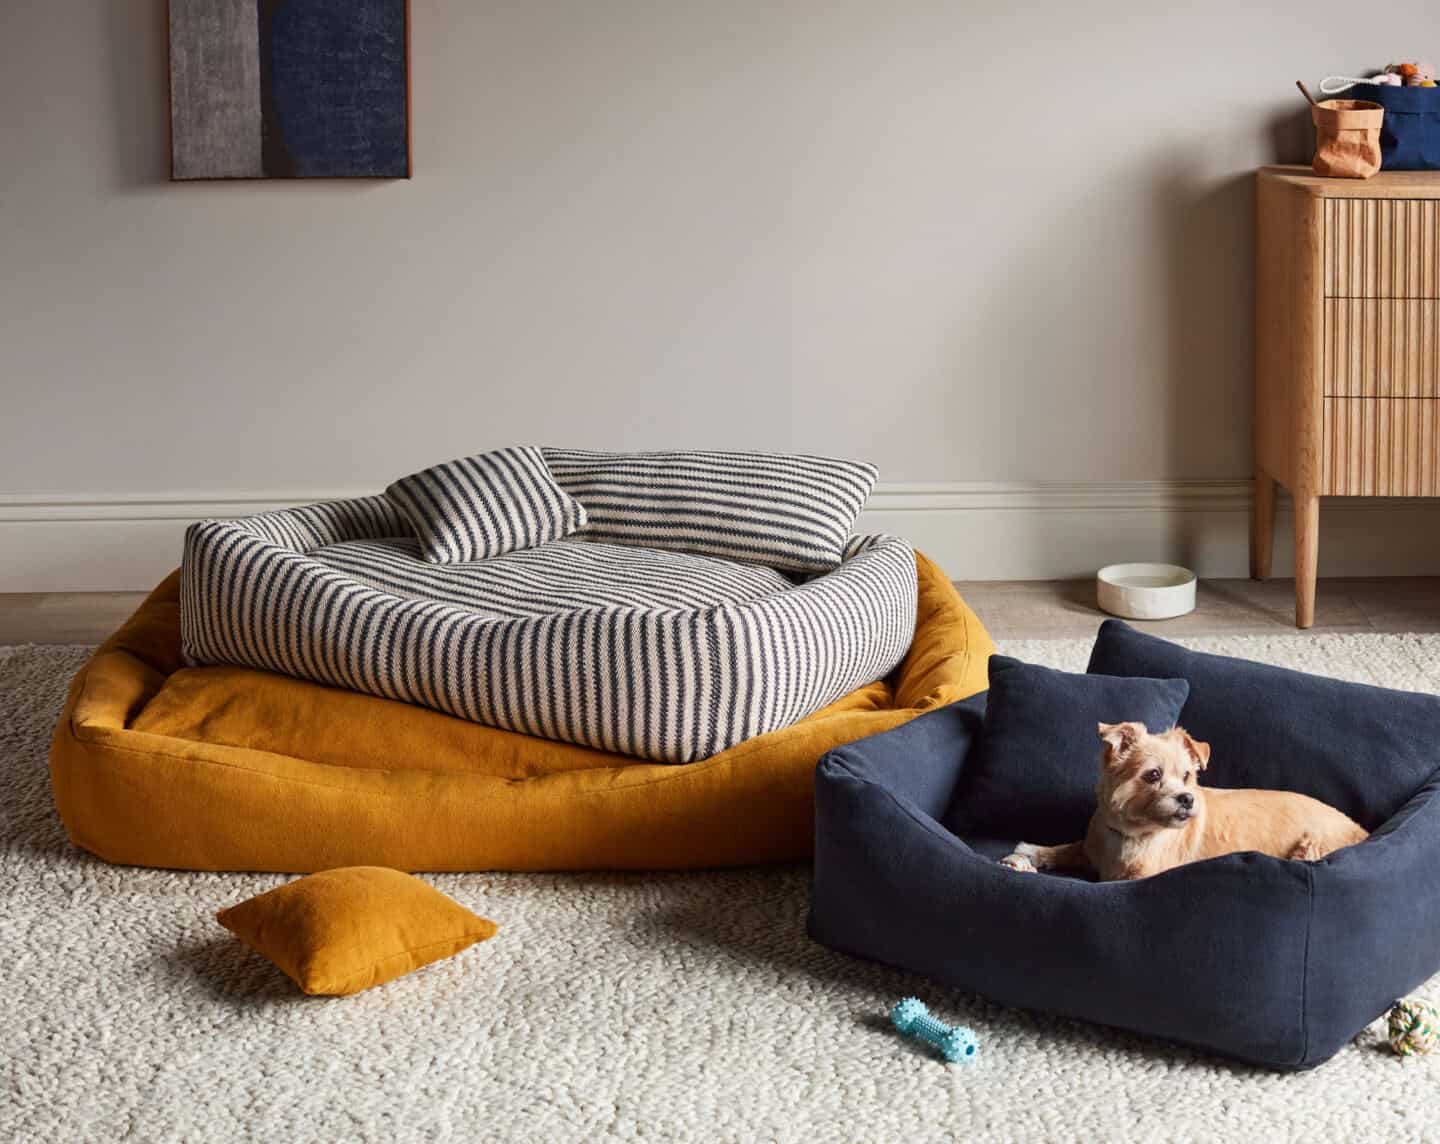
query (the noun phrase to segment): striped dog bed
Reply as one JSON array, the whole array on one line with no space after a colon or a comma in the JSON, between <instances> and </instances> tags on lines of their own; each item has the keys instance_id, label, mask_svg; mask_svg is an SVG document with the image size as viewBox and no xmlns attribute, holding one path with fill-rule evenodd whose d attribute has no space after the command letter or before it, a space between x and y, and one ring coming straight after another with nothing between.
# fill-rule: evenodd
<instances>
[{"instance_id":1,"label":"striped dog bed","mask_svg":"<svg viewBox=\"0 0 1440 1144\"><path fill-rule=\"evenodd\" d=\"M681 763L703 759L749 738L789 725L894 669L908 649L916 623L916 566L911 547L894 536L853 537L836 569L798 584L771 568L696 554L602 542L580 535L462 565L426 563L408 519L390 500L376 496L307 506L234 521L207 521L191 526L186 535L181 593L181 630L187 663L249 666L430 707L477 723L657 761Z\"/></svg>"}]
</instances>

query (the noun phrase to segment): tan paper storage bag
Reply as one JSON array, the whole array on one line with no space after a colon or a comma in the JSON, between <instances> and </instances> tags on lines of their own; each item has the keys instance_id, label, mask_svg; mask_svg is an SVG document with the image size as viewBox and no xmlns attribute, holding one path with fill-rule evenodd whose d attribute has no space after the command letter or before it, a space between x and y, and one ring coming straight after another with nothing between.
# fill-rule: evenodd
<instances>
[{"instance_id":1,"label":"tan paper storage bag","mask_svg":"<svg viewBox=\"0 0 1440 1144\"><path fill-rule=\"evenodd\" d=\"M1316 149L1312 165L1316 175L1347 178L1368 178L1377 172L1381 165L1380 130L1385 112L1380 105L1369 101L1330 99L1312 105L1312 116L1317 136Z\"/></svg>"}]
</instances>

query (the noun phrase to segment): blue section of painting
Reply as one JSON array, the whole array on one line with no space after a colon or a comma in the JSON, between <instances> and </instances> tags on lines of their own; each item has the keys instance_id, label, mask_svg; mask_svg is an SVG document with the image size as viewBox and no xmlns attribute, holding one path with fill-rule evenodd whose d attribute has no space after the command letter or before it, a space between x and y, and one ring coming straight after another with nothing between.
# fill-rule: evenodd
<instances>
[{"instance_id":1,"label":"blue section of painting","mask_svg":"<svg viewBox=\"0 0 1440 1144\"><path fill-rule=\"evenodd\" d=\"M262 160L266 177L324 177L347 176L400 177L408 176L405 0L258 0L261 67Z\"/></svg>"}]
</instances>

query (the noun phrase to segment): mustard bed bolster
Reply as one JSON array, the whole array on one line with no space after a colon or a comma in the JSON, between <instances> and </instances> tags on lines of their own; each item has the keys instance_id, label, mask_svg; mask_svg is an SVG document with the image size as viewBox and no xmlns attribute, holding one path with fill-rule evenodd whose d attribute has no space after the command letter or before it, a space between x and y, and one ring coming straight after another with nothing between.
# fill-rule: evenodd
<instances>
[{"instance_id":1,"label":"mustard bed bolster","mask_svg":"<svg viewBox=\"0 0 1440 1144\"><path fill-rule=\"evenodd\" d=\"M472 723L436 711L246 668L181 666L178 573L167 578L76 675L52 742L51 771L56 805L73 842L114 863L190 869L306 872L348 865L379 865L411 870L681 869L806 858L813 848L813 766L829 748L884 730L984 689L992 641L934 563L917 554L918 612L913 647L890 678L861 688L789 728L765 734L689 765L654 764Z\"/></svg>"}]
</instances>

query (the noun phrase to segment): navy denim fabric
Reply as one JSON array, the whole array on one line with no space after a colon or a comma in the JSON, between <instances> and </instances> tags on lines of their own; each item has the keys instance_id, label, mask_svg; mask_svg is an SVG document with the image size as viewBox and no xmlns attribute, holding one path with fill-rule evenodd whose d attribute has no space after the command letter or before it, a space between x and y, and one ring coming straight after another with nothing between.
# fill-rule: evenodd
<instances>
[{"instance_id":1,"label":"navy denim fabric","mask_svg":"<svg viewBox=\"0 0 1440 1144\"><path fill-rule=\"evenodd\" d=\"M1156 733L1173 727L1189 693L1188 683L1179 679L1153 679L1071 674L993 654L989 662L989 691L981 745L969 765L946 825L960 834L1013 838L1044 844L1066 843L1082 838L1093 811L1101 750L1096 724L1139 721Z\"/></svg>"},{"instance_id":2,"label":"navy denim fabric","mask_svg":"<svg viewBox=\"0 0 1440 1144\"><path fill-rule=\"evenodd\" d=\"M1210 743L1212 755L1202 781L1209 786L1296 790L1332 805L1372 830L1394 814L1440 767L1440 697L1356 684L1234 658L1189 651L1170 642L1137 631L1117 619L1103 623L1091 654L1089 672L1113 676L1176 677L1188 680L1191 692L1178 721L1196 738Z\"/></svg>"},{"instance_id":3,"label":"navy denim fabric","mask_svg":"<svg viewBox=\"0 0 1440 1144\"><path fill-rule=\"evenodd\" d=\"M901 728L833 750L819 762L816 779L816 845L810 934L834 949L911 970L1004 1003L1076 1017L1198 1046L1261 1065L1285 1070L1311 1067L1328 1059L1388 1006L1440 968L1440 780L1420 784L1371 840L1314 863L1284 861L1249 852L1191 864L1146 880L1102 884L1047 874L1018 874L995 863L1008 841L959 838L940 824L983 729L984 695L919 717ZM1304 774L1304 755L1287 753L1291 777ZM1363 755L1353 765L1366 769L1378 760Z\"/></svg>"},{"instance_id":4,"label":"navy denim fabric","mask_svg":"<svg viewBox=\"0 0 1440 1144\"><path fill-rule=\"evenodd\" d=\"M1440 88L1402 87L1387 85L1357 84L1341 98L1372 101L1386 109L1380 131L1381 165L1384 170L1440 170Z\"/></svg>"}]
</instances>

